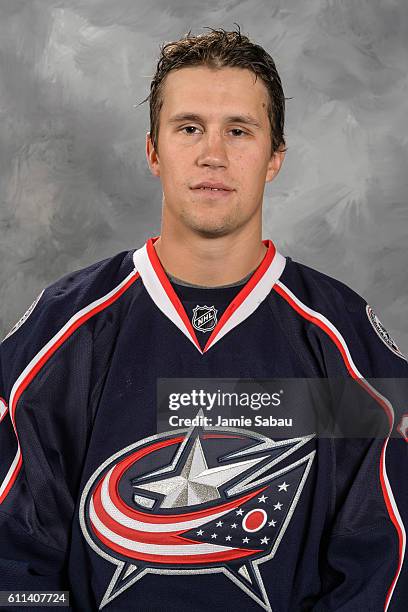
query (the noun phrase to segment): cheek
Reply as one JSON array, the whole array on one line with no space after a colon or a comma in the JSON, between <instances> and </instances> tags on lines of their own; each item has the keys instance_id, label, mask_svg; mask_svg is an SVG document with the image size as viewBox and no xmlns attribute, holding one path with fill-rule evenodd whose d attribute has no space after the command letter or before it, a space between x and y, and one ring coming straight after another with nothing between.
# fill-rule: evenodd
<instances>
[{"instance_id":1,"label":"cheek","mask_svg":"<svg viewBox=\"0 0 408 612\"><path fill-rule=\"evenodd\" d=\"M180 188L186 186L188 183L188 179L189 175L185 167L180 159L177 159L177 163L173 160L162 166L161 173L161 178L162 184L164 189L168 191L176 192L180 190Z\"/></svg>"},{"instance_id":2,"label":"cheek","mask_svg":"<svg viewBox=\"0 0 408 612\"><path fill-rule=\"evenodd\" d=\"M239 152L235 155L233 159L234 163L238 165L243 168L251 169L253 171L252 169L262 168L265 164L265 154L263 150L259 147L247 147L245 151Z\"/></svg>"},{"instance_id":3,"label":"cheek","mask_svg":"<svg viewBox=\"0 0 408 612\"><path fill-rule=\"evenodd\" d=\"M263 157L254 153L255 154L248 154L244 156L240 156L236 161L236 173L238 180L243 186L246 185L252 192L257 183L263 184L267 169L267 163Z\"/></svg>"}]
</instances>

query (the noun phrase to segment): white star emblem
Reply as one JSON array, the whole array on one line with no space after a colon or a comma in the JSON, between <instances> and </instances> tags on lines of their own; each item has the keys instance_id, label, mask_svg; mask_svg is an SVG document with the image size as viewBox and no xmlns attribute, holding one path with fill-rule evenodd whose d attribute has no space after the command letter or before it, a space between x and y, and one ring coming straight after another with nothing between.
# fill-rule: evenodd
<instances>
[{"instance_id":1,"label":"white star emblem","mask_svg":"<svg viewBox=\"0 0 408 612\"><path fill-rule=\"evenodd\" d=\"M202 535L204 533L202 529L200 529L197 533L197 535Z\"/></svg>"},{"instance_id":2,"label":"white star emblem","mask_svg":"<svg viewBox=\"0 0 408 612\"><path fill-rule=\"evenodd\" d=\"M273 528L276 524L276 521L272 520L269 522L268 521L268 526L273 526Z\"/></svg>"},{"instance_id":3,"label":"white star emblem","mask_svg":"<svg viewBox=\"0 0 408 612\"><path fill-rule=\"evenodd\" d=\"M288 487L291 486L285 482L284 482L280 485L278 485L278 490L280 491L284 490L286 492Z\"/></svg>"},{"instance_id":4,"label":"white star emblem","mask_svg":"<svg viewBox=\"0 0 408 612\"><path fill-rule=\"evenodd\" d=\"M274 510L281 510L282 506L282 503L277 502L273 507L274 507Z\"/></svg>"},{"instance_id":5,"label":"white star emblem","mask_svg":"<svg viewBox=\"0 0 408 612\"><path fill-rule=\"evenodd\" d=\"M263 495L257 499L259 500L257 501L265 503L265 501L267 498L267 496Z\"/></svg>"},{"instance_id":6,"label":"white star emblem","mask_svg":"<svg viewBox=\"0 0 408 612\"><path fill-rule=\"evenodd\" d=\"M159 507L172 508L200 504L221 498L218 488L251 466L259 462L258 458L212 468L208 467L199 437L197 437L194 442L182 468L179 474L164 479L162 473L158 479L147 483L138 482L133 486L149 491L162 494L163 499Z\"/></svg>"},{"instance_id":7,"label":"white star emblem","mask_svg":"<svg viewBox=\"0 0 408 612\"><path fill-rule=\"evenodd\" d=\"M248 537L246 537L241 541L244 543L248 543L249 541Z\"/></svg>"},{"instance_id":8,"label":"white star emblem","mask_svg":"<svg viewBox=\"0 0 408 612\"><path fill-rule=\"evenodd\" d=\"M211 536L211 538L215 539L217 536L216 532L215 534L214 532Z\"/></svg>"},{"instance_id":9,"label":"white star emblem","mask_svg":"<svg viewBox=\"0 0 408 612\"><path fill-rule=\"evenodd\" d=\"M231 525L232 528L236 528L237 526L237 524L235 523Z\"/></svg>"},{"instance_id":10,"label":"white star emblem","mask_svg":"<svg viewBox=\"0 0 408 612\"><path fill-rule=\"evenodd\" d=\"M270 538L269 538L265 536L262 540L261 538L261 543L263 544L267 544Z\"/></svg>"},{"instance_id":11,"label":"white star emblem","mask_svg":"<svg viewBox=\"0 0 408 612\"><path fill-rule=\"evenodd\" d=\"M231 539L231 536L229 535L224 538L228 541L232 540Z\"/></svg>"},{"instance_id":12,"label":"white star emblem","mask_svg":"<svg viewBox=\"0 0 408 612\"><path fill-rule=\"evenodd\" d=\"M219 527L223 525L223 522L222 521L218 521L216 525L217 526Z\"/></svg>"},{"instance_id":13,"label":"white star emblem","mask_svg":"<svg viewBox=\"0 0 408 612\"><path fill-rule=\"evenodd\" d=\"M237 515L241 515L243 514L243 510L241 509L237 510L236 513Z\"/></svg>"}]
</instances>

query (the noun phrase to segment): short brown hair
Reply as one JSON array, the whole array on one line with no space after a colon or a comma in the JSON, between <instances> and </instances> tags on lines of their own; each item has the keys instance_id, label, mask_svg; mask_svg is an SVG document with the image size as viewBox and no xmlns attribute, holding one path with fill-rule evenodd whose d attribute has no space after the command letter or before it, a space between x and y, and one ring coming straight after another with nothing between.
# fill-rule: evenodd
<instances>
[{"instance_id":1,"label":"short brown hair","mask_svg":"<svg viewBox=\"0 0 408 612\"><path fill-rule=\"evenodd\" d=\"M151 82L150 94L142 103L149 99L150 107L150 132L154 149L158 151L159 116L163 103L163 87L165 79L170 71L188 67L202 65L218 69L224 67L238 67L248 69L261 78L266 86L269 96L269 102L267 110L271 129L272 154L286 145L284 136L285 99L280 78L273 59L260 45L252 43L247 36L241 34L239 27L236 23L238 31L226 31L222 28L218 29L208 28L211 32L192 36L190 31L177 41L169 42L161 46L161 51L154 76Z\"/></svg>"}]
</instances>

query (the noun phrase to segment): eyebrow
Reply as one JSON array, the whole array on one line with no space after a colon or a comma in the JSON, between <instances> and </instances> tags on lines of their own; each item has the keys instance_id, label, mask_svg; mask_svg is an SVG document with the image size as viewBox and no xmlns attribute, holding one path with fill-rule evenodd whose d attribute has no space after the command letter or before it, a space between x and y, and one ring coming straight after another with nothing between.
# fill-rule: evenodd
<instances>
[{"instance_id":1,"label":"eyebrow","mask_svg":"<svg viewBox=\"0 0 408 612\"><path fill-rule=\"evenodd\" d=\"M240 123L253 126L261 129L261 126L255 118L250 115L233 115L225 118L227 123ZM203 117L198 114L192 113L182 112L170 117L169 122L170 124L178 123L184 121L197 121L202 122L204 121Z\"/></svg>"}]
</instances>

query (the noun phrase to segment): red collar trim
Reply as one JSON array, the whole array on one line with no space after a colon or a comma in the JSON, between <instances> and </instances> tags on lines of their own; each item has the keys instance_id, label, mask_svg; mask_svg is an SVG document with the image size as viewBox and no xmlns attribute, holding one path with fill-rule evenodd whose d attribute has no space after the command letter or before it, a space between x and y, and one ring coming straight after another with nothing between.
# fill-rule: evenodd
<instances>
[{"instance_id":1,"label":"red collar trim","mask_svg":"<svg viewBox=\"0 0 408 612\"><path fill-rule=\"evenodd\" d=\"M203 350L202 350L188 316L167 275L155 250L154 244L160 236L156 236L149 239L146 244L146 248L149 260L162 286L178 314L182 320L195 344L201 352L206 352L236 309L240 306L257 285L266 272L270 267L276 253L276 249L272 241L268 239L261 242L268 248L262 261L251 277L227 308L209 337Z\"/></svg>"},{"instance_id":2,"label":"red collar trim","mask_svg":"<svg viewBox=\"0 0 408 612\"><path fill-rule=\"evenodd\" d=\"M215 338L233 313L242 303L253 290L270 266L275 255L276 250L274 245L271 240L262 240L263 243L268 249L263 259L258 267L250 278L241 290L232 301L224 312L210 336L205 346L204 351L211 345Z\"/></svg>"},{"instance_id":3,"label":"red collar trim","mask_svg":"<svg viewBox=\"0 0 408 612\"><path fill-rule=\"evenodd\" d=\"M174 290L162 265L153 245L159 237L160 236L153 237L148 240L146 246L148 256L151 264L165 291L190 334L200 352L202 350L186 312L179 298Z\"/></svg>"}]
</instances>

